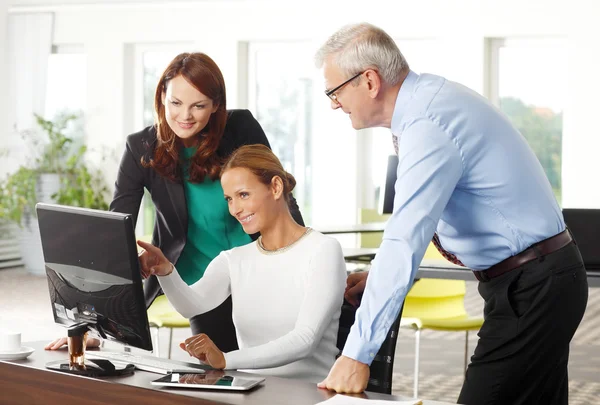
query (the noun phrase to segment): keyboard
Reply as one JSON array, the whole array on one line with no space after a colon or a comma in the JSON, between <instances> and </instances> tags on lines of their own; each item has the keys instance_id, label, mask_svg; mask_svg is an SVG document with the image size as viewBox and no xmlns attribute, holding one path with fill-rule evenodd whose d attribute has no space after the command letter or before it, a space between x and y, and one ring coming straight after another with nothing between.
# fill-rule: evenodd
<instances>
[{"instance_id":1,"label":"keyboard","mask_svg":"<svg viewBox=\"0 0 600 405\"><path fill-rule=\"evenodd\" d=\"M88 351L85 355L91 359L103 359L120 362L128 364L133 364L137 369L160 374L168 374L175 371L180 372L191 372L200 373L205 371L206 367L200 364L189 363L180 361L150 356L138 355L126 352L94 351Z\"/></svg>"}]
</instances>

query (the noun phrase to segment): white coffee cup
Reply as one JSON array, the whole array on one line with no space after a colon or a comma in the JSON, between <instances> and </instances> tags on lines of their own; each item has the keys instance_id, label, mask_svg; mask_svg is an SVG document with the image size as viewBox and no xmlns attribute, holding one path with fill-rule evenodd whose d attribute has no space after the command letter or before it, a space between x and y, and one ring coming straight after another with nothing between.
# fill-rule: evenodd
<instances>
[{"instance_id":1,"label":"white coffee cup","mask_svg":"<svg viewBox=\"0 0 600 405\"><path fill-rule=\"evenodd\" d=\"M13 332L6 332L0 331L0 352L16 352L20 351L21 347L21 333Z\"/></svg>"}]
</instances>

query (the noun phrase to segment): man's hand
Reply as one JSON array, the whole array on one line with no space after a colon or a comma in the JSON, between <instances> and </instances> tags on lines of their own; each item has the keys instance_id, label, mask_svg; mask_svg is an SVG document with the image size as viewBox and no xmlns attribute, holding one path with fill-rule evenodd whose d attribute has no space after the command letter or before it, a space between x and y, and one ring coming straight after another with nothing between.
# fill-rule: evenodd
<instances>
[{"instance_id":1,"label":"man's hand","mask_svg":"<svg viewBox=\"0 0 600 405\"><path fill-rule=\"evenodd\" d=\"M223 353L206 334L199 334L186 339L184 343L180 343L180 347L191 355L206 363L216 369L224 369L226 366L226 362Z\"/></svg>"},{"instance_id":2,"label":"man's hand","mask_svg":"<svg viewBox=\"0 0 600 405\"><path fill-rule=\"evenodd\" d=\"M361 297L366 285L366 281L368 276L368 272L358 272L352 273L347 277L347 284L344 296L347 301L354 306L357 307L359 306Z\"/></svg>"},{"instance_id":3,"label":"man's hand","mask_svg":"<svg viewBox=\"0 0 600 405\"><path fill-rule=\"evenodd\" d=\"M366 389L370 374L370 370L368 365L342 355L336 361L325 380L318 384L318 388L323 388L334 391L338 393L343 393L354 394L361 393Z\"/></svg>"}]
</instances>

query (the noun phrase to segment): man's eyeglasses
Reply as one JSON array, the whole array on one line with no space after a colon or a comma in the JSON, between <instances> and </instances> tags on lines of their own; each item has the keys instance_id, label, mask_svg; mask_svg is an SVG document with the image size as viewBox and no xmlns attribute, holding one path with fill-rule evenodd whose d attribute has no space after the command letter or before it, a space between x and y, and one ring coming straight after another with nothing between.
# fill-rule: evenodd
<instances>
[{"instance_id":1,"label":"man's eyeglasses","mask_svg":"<svg viewBox=\"0 0 600 405\"><path fill-rule=\"evenodd\" d=\"M337 96L336 92L342 88L344 86L360 76L365 72L363 71L362 71L344 82L338 86L330 90L325 90L325 95L328 97L333 101L338 104Z\"/></svg>"}]
</instances>

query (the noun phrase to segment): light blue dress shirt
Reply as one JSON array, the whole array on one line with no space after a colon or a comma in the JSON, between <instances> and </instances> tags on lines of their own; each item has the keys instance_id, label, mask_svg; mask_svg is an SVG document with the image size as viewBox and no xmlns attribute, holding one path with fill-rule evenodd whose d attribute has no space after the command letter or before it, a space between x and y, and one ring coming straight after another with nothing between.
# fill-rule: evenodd
<instances>
[{"instance_id":1,"label":"light blue dress shirt","mask_svg":"<svg viewBox=\"0 0 600 405\"><path fill-rule=\"evenodd\" d=\"M410 287L428 245L436 230L443 247L471 269L482 270L522 251L535 243L562 232L565 228L563 217L548 180L538 160L524 138L501 112L487 100L472 90L438 76L426 74L418 75L411 71L401 86L396 102L391 123L391 130L399 139L399 160L393 213L388 221L380 248L372 266L360 307L343 352L346 356L370 365L393 322Z\"/></svg>"}]
</instances>

